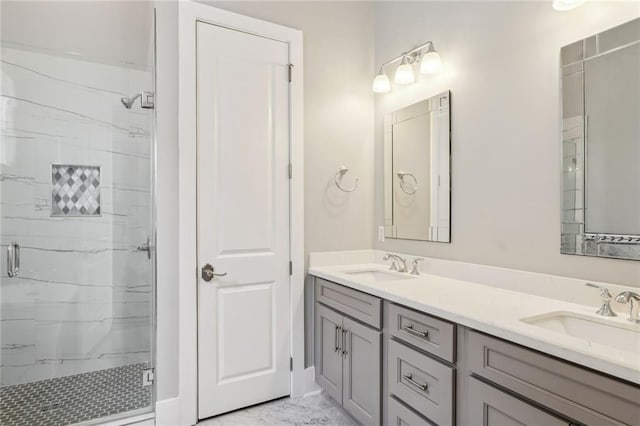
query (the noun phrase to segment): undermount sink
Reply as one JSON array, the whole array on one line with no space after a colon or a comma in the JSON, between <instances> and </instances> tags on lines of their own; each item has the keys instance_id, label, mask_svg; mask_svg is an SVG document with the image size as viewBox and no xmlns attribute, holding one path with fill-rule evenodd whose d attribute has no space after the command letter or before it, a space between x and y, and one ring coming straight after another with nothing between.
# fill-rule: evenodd
<instances>
[{"instance_id":1,"label":"undermount sink","mask_svg":"<svg viewBox=\"0 0 640 426\"><path fill-rule=\"evenodd\" d=\"M522 322L546 329L555 332L587 340L591 342L607 346L622 351L636 353L640 352L640 326L631 323L625 324L609 319L594 318L589 316L570 312L554 312L522 319Z\"/></svg>"},{"instance_id":2,"label":"undermount sink","mask_svg":"<svg viewBox=\"0 0 640 426\"><path fill-rule=\"evenodd\" d=\"M400 273L388 272L379 270L375 270L370 270L345 271L346 274L352 276L352 277L375 282L381 282L395 280L411 279L413 277L409 275Z\"/></svg>"}]
</instances>

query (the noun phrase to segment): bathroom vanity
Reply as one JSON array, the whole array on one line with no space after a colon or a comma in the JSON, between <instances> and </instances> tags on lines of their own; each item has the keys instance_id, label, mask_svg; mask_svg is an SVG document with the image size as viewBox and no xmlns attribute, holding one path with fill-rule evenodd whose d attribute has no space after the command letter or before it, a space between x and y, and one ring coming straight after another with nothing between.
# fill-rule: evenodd
<instances>
[{"instance_id":1,"label":"bathroom vanity","mask_svg":"<svg viewBox=\"0 0 640 426\"><path fill-rule=\"evenodd\" d=\"M370 425L517 425L640 425L640 356L638 351L607 351L606 347L588 341L581 347L581 339L566 337L536 325L540 311L568 314L591 308L560 301L433 275L413 276L409 274L389 271L381 264L311 267L310 272L315 278L315 371L317 383L360 423ZM508 318L514 315L518 318L512 325Z\"/></svg>"}]
</instances>

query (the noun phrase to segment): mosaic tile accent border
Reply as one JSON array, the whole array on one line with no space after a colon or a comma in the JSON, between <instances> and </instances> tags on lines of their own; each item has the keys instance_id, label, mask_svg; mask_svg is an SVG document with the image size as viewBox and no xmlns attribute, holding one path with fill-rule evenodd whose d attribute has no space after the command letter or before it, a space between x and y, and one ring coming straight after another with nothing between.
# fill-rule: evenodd
<instances>
[{"instance_id":1,"label":"mosaic tile accent border","mask_svg":"<svg viewBox=\"0 0 640 426\"><path fill-rule=\"evenodd\" d=\"M148 366L144 363L140 363L108 369L0 388L0 426L63 426L150 407L152 400L152 386L142 387L143 370Z\"/></svg>"},{"instance_id":2,"label":"mosaic tile accent border","mask_svg":"<svg viewBox=\"0 0 640 426\"><path fill-rule=\"evenodd\" d=\"M100 194L101 168L96 166L66 165L51 164L51 169L52 187L51 216L100 216Z\"/></svg>"}]
</instances>

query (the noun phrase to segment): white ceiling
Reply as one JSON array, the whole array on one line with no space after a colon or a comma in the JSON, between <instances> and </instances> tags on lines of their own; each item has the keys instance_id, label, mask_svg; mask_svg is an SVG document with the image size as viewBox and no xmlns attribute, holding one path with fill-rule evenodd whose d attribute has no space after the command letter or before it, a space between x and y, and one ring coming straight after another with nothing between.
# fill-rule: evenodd
<instances>
[{"instance_id":1,"label":"white ceiling","mask_svg":"<svg viewBox=\"0 0 640 426\"><path fill-rule=\"evenodd\" d=\"M72 54L81 55L84 59L112 64L148 67L150 63L153 38L153 3L149 1L10 1L1 0L0 5L0 36L3 43L19 45L60 54Z\"/></svg>"}]
</instances>

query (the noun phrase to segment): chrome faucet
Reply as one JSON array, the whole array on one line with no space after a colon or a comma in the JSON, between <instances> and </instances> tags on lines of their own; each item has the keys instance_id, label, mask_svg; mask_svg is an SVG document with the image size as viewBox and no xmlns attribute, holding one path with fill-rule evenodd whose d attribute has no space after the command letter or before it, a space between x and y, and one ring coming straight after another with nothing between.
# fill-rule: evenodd
<instances>
[{"instance_id":1,"label":"chrome faucet","mask_svg":"<svg viewBox=\"0 0 640 426\"><path fill-rule=\"evenodd\" d=\"M611 309L610 302L612 297L609 291L606 287L602 287L588 282L586 284L587 286L600 289L601 291L600 295L602 303L601 307L596 311L596 314L607 317L613 317L617 316L615 312Z\"/></svg>"},{"instance_id":2,"label":"chrome faucet","mask_svg":"<svg viewBox=\"0 0 640 426\"><path fill-rule=\"evenodd\" d=\"M392 260L389 270L401 272L407 272L406 260L398 255L388 253L384 255L383 260Z\"/></svg>"},{"instance_id":3,"label":"chrome faucet","mask_svg":"<svg viewBox=\"0 0 640 426\"><path fill-rule=\"evenodd\" d=\"M634 292L626 291L621 293L616 296L615 300L620 303L629 304L629 316L628 320L632 322L640 323L640 302L640 295Z\"/></svg>"}]
</instances>

